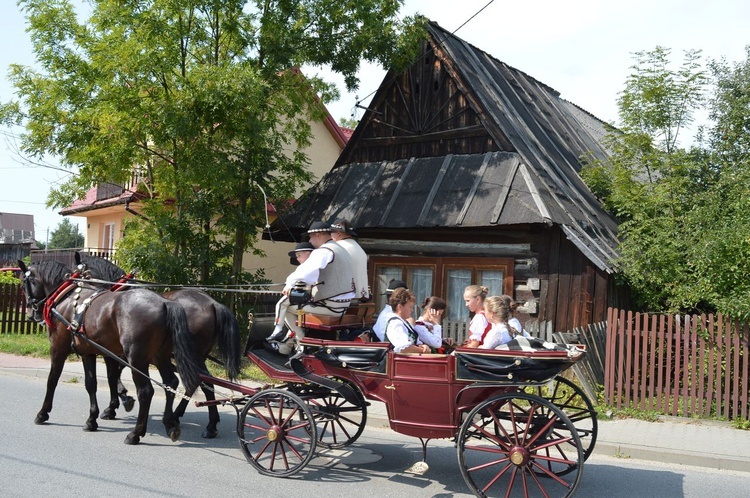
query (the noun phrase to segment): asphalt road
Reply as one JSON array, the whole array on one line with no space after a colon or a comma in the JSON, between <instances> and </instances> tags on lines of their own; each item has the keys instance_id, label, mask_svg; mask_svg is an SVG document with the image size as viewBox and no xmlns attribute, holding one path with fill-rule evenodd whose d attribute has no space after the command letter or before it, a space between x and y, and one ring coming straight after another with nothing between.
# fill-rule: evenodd
<instances>
[{"instance_id":1,"label":"asphalt road","mask_svg":"<svg viewBox=\"0 0 750 498\"><path fill-rule=\"evenodd\" d=\"M431 441L428 448L429 471L423 476L405 475L404 470L421 457L421 447L418 440L397 434L386 428L368 427L352 449L319 454L304 471L288 480L261 476L248 464L239 448L234 430L236 416L230 407L221 408L220 438L204 441L200 435L206 420L206 412L192 407L183 420L182 441L172 442L164 434L159 412L163 407L163 397L154 398L148 434L137 447L122 443L134 424L134 413L122 413L119 421L100 421L100 430L93 433L81 431L88 409L86 392L81 384L60 384L50 421L42 426L34 425L33 419L41 404L45 387L45 380L0 373L0 418L3 422L4 434L0 441L0 479L3 497L130 496L260 496L264 498L306 496L348 497L367 496L409 497L422 496L468 496L457 462L455 450L449 440ZM747 496L750 480L749 473L721 471L599 456L595 452L584 467L583 477L576 497L693 497L720 496L724 498ZM100 385L100 402L106 399Z\"/></svg>"}]
</instances>

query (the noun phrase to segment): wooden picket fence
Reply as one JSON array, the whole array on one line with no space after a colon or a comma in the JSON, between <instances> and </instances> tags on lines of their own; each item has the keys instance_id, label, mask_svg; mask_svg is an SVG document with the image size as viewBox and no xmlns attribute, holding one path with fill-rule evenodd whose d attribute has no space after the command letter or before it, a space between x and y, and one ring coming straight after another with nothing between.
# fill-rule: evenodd
<instances>
[{"instance_id":1,"label":"wooden picket fence","mask_svg":"<svg viewBox=\"0 0 750 498\"><path fill-rule=\"evenodd\" d=\"M583 346L587 352L585 358L573 365L572 369L576 375L582 388L591 401L596 403L604 383L605 371L606 336L607 322L600 322L583 327L578 327L566 332L556 332L552 334L554 342L561 344L574 344Z\"/></svg>"},{"instance_id":2,"label":"wooden picket fence","mask_svg":"<svg viewBox=\"0 0 750 498\"><path fill-rule=\"evenodd\" d=\"M668 415L690 417L748 418L748 409L750 356L749 345L750 332L748 325L721 315L653 315L609 308L608 312L605 377L605 399L608 404L620 408L628 407Z\"/></svg>"},{"instance_id":3,"label":"wooden picket fence","mask_svg":"<svg viewBox=\"0 0 750 498\"><path fill-rule=\"evenodd\" d=\"M27 319L25 307L25 299L20 284L0 284L0 333L35 334L44 331L37 324Z\"/></svg>"}]
</instances>

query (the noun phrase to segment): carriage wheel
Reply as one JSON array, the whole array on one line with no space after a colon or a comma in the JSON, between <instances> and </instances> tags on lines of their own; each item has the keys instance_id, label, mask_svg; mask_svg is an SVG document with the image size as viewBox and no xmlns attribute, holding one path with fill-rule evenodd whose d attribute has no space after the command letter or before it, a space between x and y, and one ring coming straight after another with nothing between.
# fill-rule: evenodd
<instances>
[{"instance_id":1,"label":"carriage wheel","mask_svg":"<svg viewBox=\"0 0 750 498\"><path fill-rule=\"evenodd\" d=\"M305 399L309 406L317 423L318 443L330 449L342 448L354 443L360 436L364 430L367 419L367 405L359 390L349 382L341 379L334 379L352 385L360 400L360 404L352 404L337 392L333 390L319 397L313 397Z\"/></svg>"},{"instance_id":2,"label":"carriage wheel","mask_svg":"<svg viewBox=\"0 0 750 498\"><path fill-rule=\"evenodd\" d=\"M539 396L550 401L564 412L573 423L579 435L584 452L584 461L588 459L594 448L596 442L598 430L597 414L592 403L580 387L573 382L561 376L553 378L551 386L547 385L525 388L526 392ZM559 476L572 470L559 469L554 470ZM558 430L565 430L561 426Z\"/></svg>"},{"instance_id":3,"label":"carriage wheel","mask_svg":"<svg viewBox=\"0 0 750 498\"><path fill-rule=\"evenodd\" d=\"M462 474L467 484L477 496L558 496L563 497L572 496L581 478L584 457L580 439L573 424L565 414L551 402L537 396L520 392L513 392L490 399L476 406L464 420L457 438L457 453ZM550 461L567 469L565 477L549 470Z\"/></svg>"},{"instance_id":4,"label":"carriage wheel","mask_svg":"<svg viewBox=\"0 0 750 498\"><path fill-rule=\"evenodd\" d=\"M314 455L317 435L315 424L311 422L312 413L306 403L295 394L281 389L262 390L251 398L241 412L238 424L238 434L241 448L246 458L261 474L279 477L291 476L306 466Z\"/></svg>"}]
</instances>

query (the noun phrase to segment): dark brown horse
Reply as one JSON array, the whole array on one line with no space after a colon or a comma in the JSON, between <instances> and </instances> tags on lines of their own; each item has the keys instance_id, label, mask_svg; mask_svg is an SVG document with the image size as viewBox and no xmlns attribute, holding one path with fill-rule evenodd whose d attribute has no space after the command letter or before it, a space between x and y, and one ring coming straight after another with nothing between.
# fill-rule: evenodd
<instances>
[{"instance_id":1,"label":"dark brown horse","mask_svg":"<svg viewBox=\"0 0 750 498\"><path fill-rule=\"evenodd\" d=\"M28 316L35 321L47 323L50 343L51 365L44 402L34 422L41 425L47 421L52 408L54 393L66 359L73 349L81 356L84 368L85 384L90 400L90 413L83 430L93 431L98 428L97 419L99 412L96 396L96 355L103 355L102 347L116 356L125 358L133 369L133 381L136 387L139 409L136 426L126 437L125 444L137 444L146 433L150 406L154 391L151 381L138 372L148 373L149 364L154 364L158 369L165 387L167 400L163 420L168 435L175 441L180 436L179 423L173 413L174 390L179 384L171 358L174 353L178 371L187 391L194 391L199 383L199 368L194 356L192 341L185 312L181 306L149 290L139 289L122 293L103 291L69 278L70 271L61 263L54 261L44 261L27 267L19 260L19 265L23 273L22 284L26 295ZM107 361L108 376L117 369L117 361Z\"/></svg>"},{"instance_id":2,"label":"dark brown horse","mask_svg":"<svg viewBox=\"0 0 750 498\"><path fill-rule=\"evenodd\" d=\"M164 293L162 296L183 306L187 316L189 329L193 337L196 356L203 371L207 373L206 362L215 346L218 348L219 358L223 364L228 378L234 381L239 375L241 359L239 326L235 317L228 308L204 292L196 289L185 288ZM76 262L84 265L86 274L92 278L109 282L125 281L126 271L108 260L90 256L82 256L76 253ZM217 407L213 405L208 405L209 421L202 435L205 438L214 438L218 435L217 426L220 419ZM201 387L207 400L215 400L213 385L203 383ZM182 399L175 411L175 417L179 420L184 414L188 403L188 399ZM117 376L117 393L125 403L127 392ZM191 396L193 391L187 391L186 395ZM122 290L130 287L123 285Z\"/></svg>"}]
</instances>

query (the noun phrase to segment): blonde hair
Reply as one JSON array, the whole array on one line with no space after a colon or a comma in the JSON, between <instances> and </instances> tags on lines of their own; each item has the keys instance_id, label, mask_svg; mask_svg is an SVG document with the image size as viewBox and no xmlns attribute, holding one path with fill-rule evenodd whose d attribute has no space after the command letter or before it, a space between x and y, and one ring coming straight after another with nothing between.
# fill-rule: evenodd
<instances>
[{"instance_id":1,"label":"blonde hair","mask_svg":"<svg viewBox=\"0 0 750 498\"><path fill-rule=\"evenodd\" d=\"M499 318L502 323L507 323L508 319L510 315L510 310L502 296L489 296L484 302L485 309Z\"/></svg>"},{"instance_id":2,"label":"blonde hair","mask_svg":"<svg viewBox=\"0 0 750 498\"><path fill-rule=\"evenodd\" d=\"M475 298L476 297L480 297L484 301L489 291L488 287L477 285L470 285L465 288L464 294L468 293L471 297Z\"/></svg>"}]
</instances>

